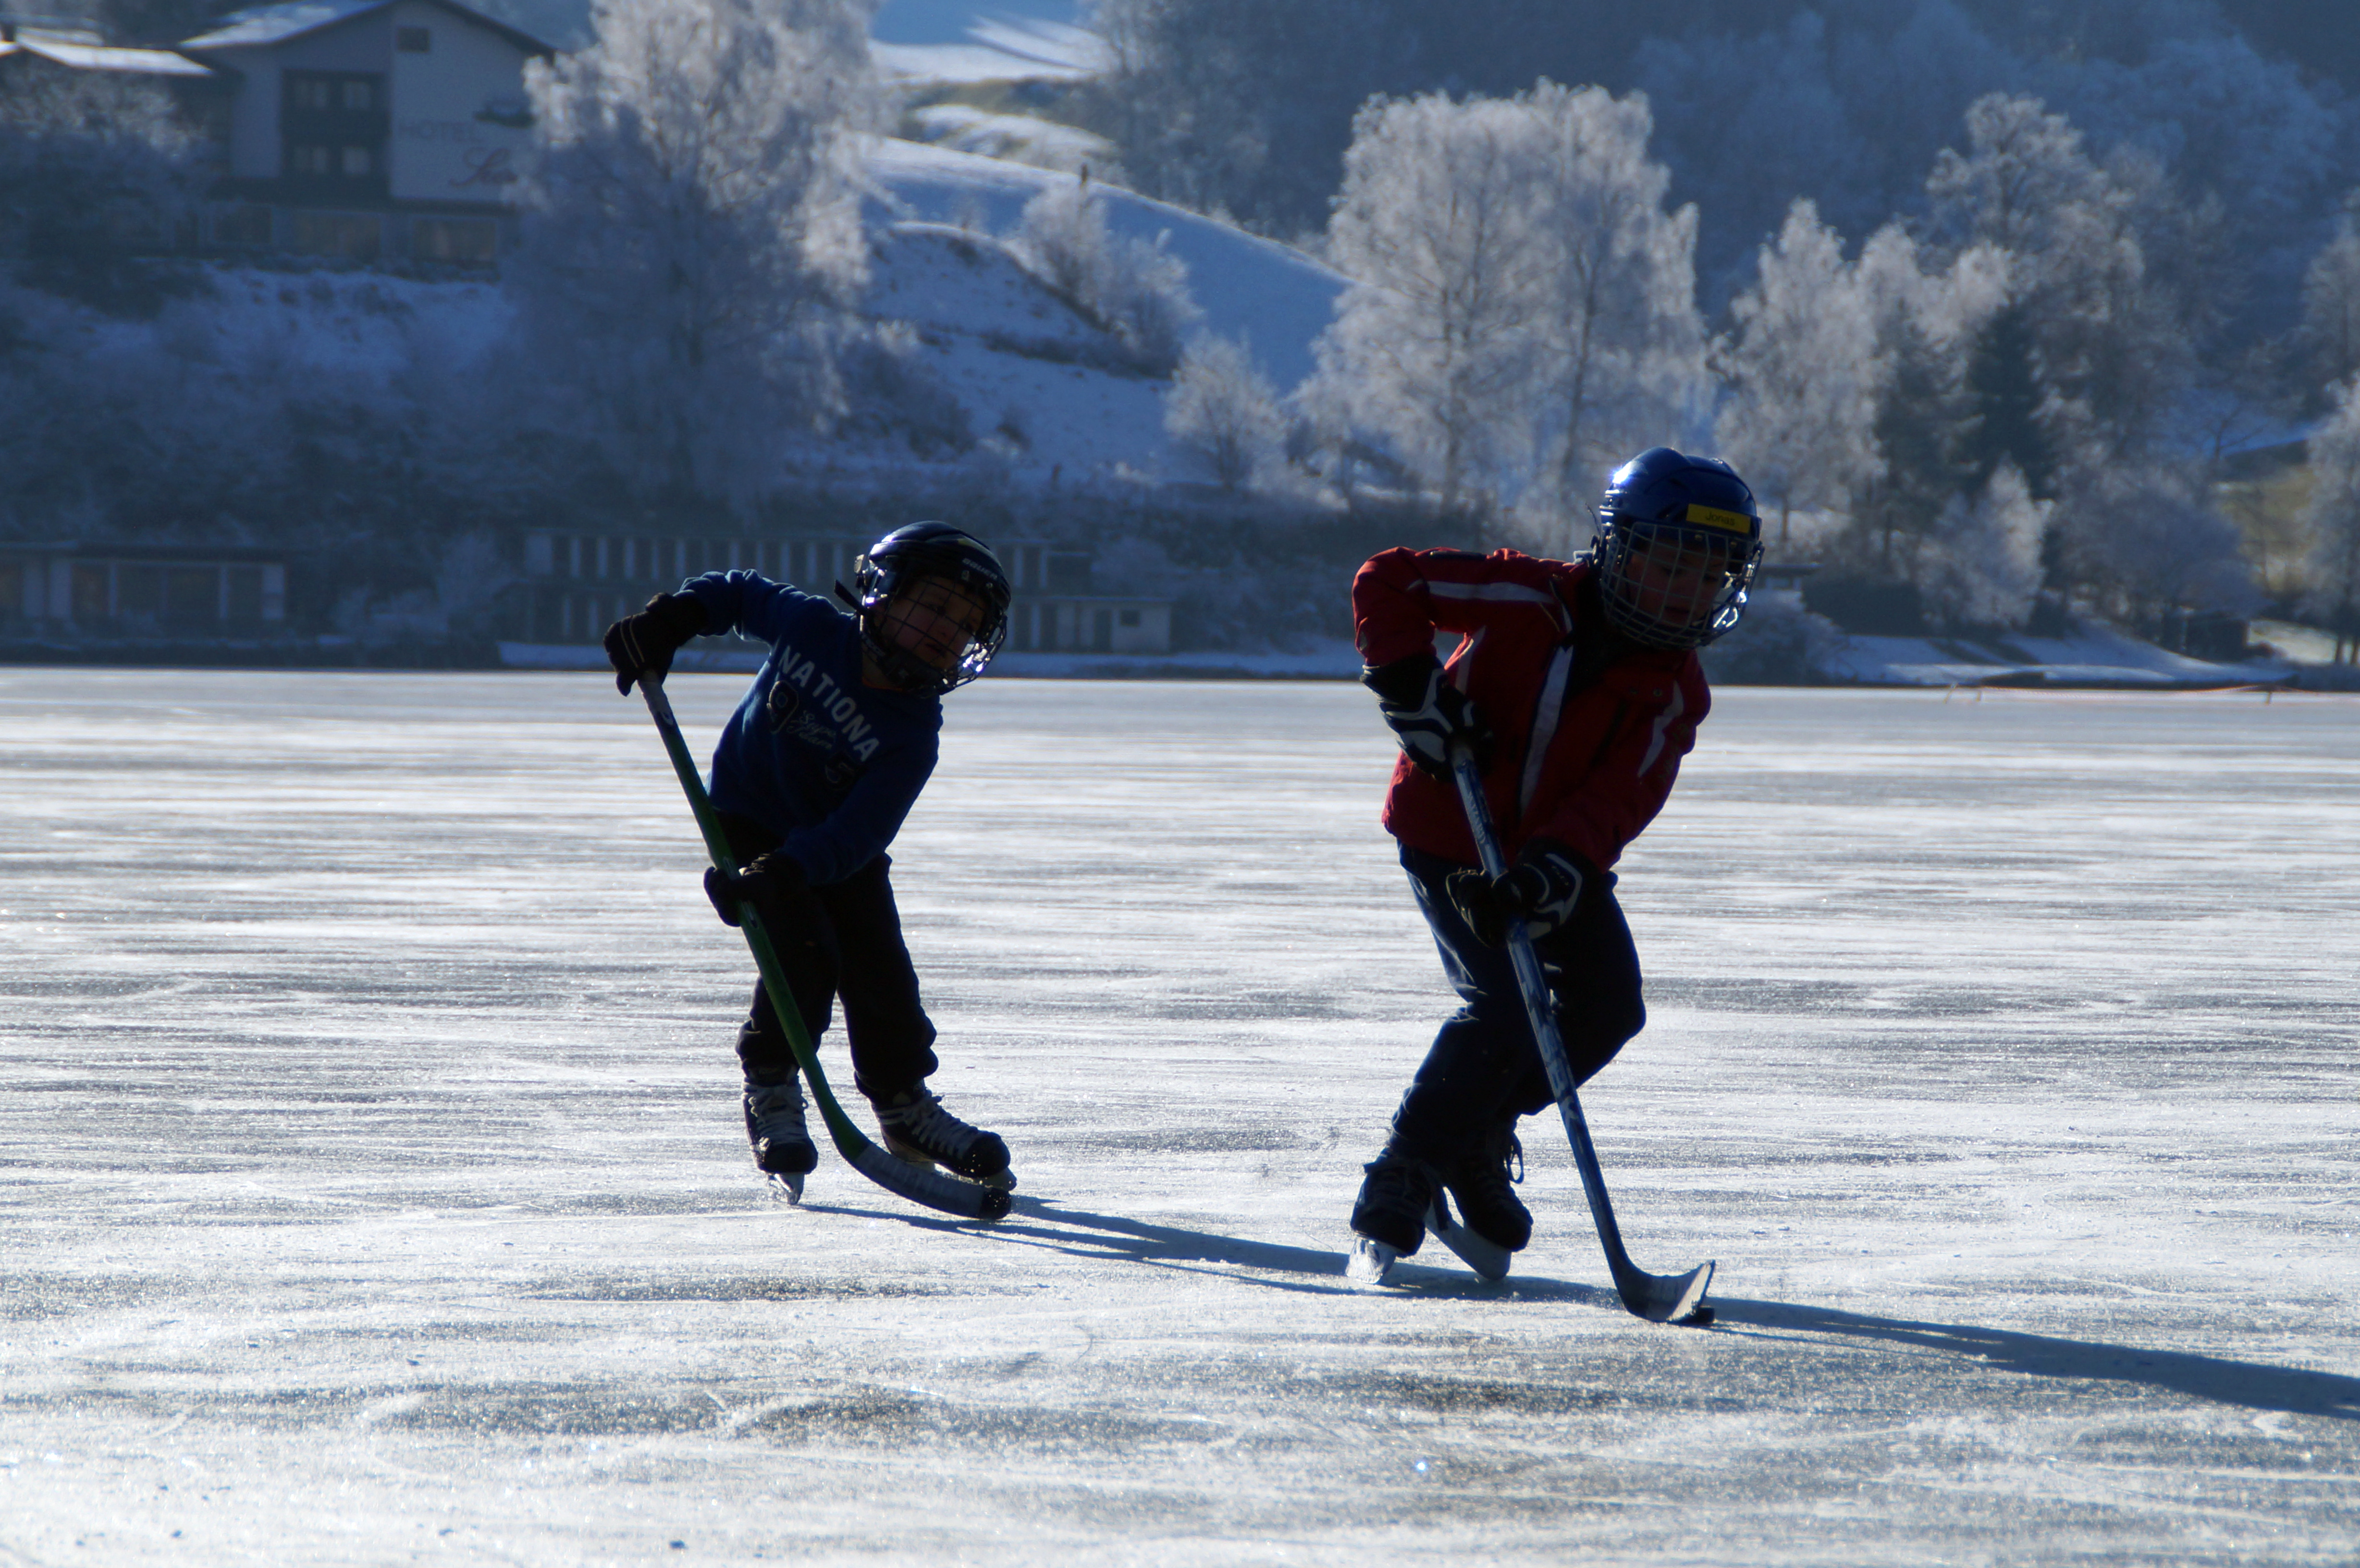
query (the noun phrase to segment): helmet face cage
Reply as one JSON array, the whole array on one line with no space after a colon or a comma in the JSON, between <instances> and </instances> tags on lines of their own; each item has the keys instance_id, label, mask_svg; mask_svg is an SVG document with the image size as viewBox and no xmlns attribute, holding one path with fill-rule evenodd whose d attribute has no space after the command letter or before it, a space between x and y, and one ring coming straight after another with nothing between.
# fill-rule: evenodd
<instances>
[{"instance_id":1,"label":"helmet face cage","mask_svg":"<svg viewBox=\"0 0 2360 1568\"><path fill-rule=\"evenodd\" d=\"M981 541L944 524L917 524L888 535L860 559L856 572L858 622L865 649L890 681L907 691L941 695L978 678L1005 640L1011 588L996 557ZM920 651L931 641L951 659L938 663ZM953 640L965 629L963 645Z\"/></svg>"},{"instance_id":2,"label":"helmet face cage","mask_svg":"<svg viewBox=\"0 0 2360 1568\"><path fill-rule=\"evenodd\" d=\"M1729 631L1739 622L1762 551L1757 518L1692 506L1688 512L1710 516L1691 520L1645 519L1600 509L1600 531L1592 548L1608 622L1633 641L1656 648L1693 649Z\"/></svg>"}]
</instances>

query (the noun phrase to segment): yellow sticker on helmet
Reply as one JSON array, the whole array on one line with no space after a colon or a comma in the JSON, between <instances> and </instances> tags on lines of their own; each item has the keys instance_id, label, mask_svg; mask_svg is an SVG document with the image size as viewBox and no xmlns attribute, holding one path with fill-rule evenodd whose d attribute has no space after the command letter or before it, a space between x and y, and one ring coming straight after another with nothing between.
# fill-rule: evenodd
<instances>
[{"instance_id":1,"label":"yellow sticker on helmet","mask_svg":"<svg viewBox=\"0 0 2360 1568\"><path fill-rule=\"evenodd\" d=\"M1745 515L1691 503L1687 509L1686 521L1728 531L1750 535L1753 531L1754 519Z\"/></svg>"}]
</instances>

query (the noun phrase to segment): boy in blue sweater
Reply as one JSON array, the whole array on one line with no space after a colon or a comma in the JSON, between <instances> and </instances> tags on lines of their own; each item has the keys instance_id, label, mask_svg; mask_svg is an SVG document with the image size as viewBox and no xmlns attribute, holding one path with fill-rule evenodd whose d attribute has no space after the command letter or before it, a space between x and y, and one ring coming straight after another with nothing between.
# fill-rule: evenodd
<instances>
[{"instance_id":1,"label":"boy in blue sweater","mask_svg":"<svg viewBox=\"0 0 2360 1568\"><path fill-rule=\"evenodd\" d=\"M888 1149L1002 1188L1014 1185L1004 1140L953 1116L924 1086L938 1064L889 878L889 846L937 762L942 694L979 676L1003 639L1011 589L998 559L980 540L944 523L923 521L890 532L859 560L849 615L831 602L747 571L705 573L611 626L604 642L622 692L640 679L662 680L676 650L696 636L740 632L770 644L771 651L715 749L709 791L742 869L732 878L708 868L705 887L723 920L736 926L738 905L751 900L760 911L814 1044L840 998L857 1087L874 1105ZM745 1122L758 1168L796 1197L816 1161L797 1063L760 982L736 1046L743 1070Z\"/></svg>"}]
</instances>

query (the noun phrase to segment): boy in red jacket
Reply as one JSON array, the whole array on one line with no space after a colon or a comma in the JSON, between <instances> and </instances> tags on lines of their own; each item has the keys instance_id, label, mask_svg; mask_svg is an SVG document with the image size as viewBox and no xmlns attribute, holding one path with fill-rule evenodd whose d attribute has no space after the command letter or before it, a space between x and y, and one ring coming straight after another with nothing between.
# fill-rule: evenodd
<instances>
[{"instance_id":1,"label":"boy in red jacket","mask_svg":"<svg viewBox=\"0 0 2360 1568\"><path fill-rule=\"evenodd\" d=\"M1527 1245L1533 1223L1509 1176L1521 1159L1516 1120L1555 1104L1503 944L1509 920L1525 922L1555 997L1569 1065L1578 1083L1596 1074L1644 1024L1640 970L1629 930L1612 893L1616 858L1662 808L1710 701L1696 649L1737 624L1761 550L1761 522L1751 491L1726 463L1656 447L1626 463L1608 482L1590 552L1569 563L1499 551L1387 550L1365 563L1352 585L1356 634L1369 685L1403 748L1382 814L1462 1006L1442 1027L1400 1105L1383 1151L1370 1164L1349 1222L1356 1234L1404 1256L1416 1251L1447 1192L1466 1227L1511 1252ZM1458 744L1473 746L1509 870L1495 881L1483 874L1448 766ZM1437 631L1461 636L1446 667L1433 652Z\"/></svg>"}]
</instances>

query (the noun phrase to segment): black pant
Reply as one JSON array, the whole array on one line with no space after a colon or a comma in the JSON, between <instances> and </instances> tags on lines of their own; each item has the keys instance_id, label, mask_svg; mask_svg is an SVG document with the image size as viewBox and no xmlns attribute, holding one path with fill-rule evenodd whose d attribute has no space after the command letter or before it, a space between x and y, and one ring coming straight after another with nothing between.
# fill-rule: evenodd
<instances>
[{"instance_id":1,"label":"black pant","mask_svg":"<svg viewBox=\"0 0 2360 1568\"><path fill-rule=\"evenodd\" d=\"M1390 1149L1416 1158L1445 1161L1472 1151L1492 1128L1555 1104L1507 951L1482 945L1448 899L1443 884L1449 874L1465 867L1404 844L1400 855L1420 908L1435 936L1446 973L1464 1005L1443 1024L1395 1114ZM1535 944L1556 1003L1557 1025L1577 1084L1596 1074L1644 1024L1638 955L1607 875L1585 887L1571 919Z\"/></svg>"},{"instance_id":2,"label":"black pant","mask_svg":"<svg viewBox=\"0 0 2360 1568\"><path fill-rule=\"evenodd\" d=\"M850 877L827 886L804 888L781 902L765 925L814 1049L840 997L857 1087L871 1100L887 1100L921 1085L940 1065L932 1046L937 1033L921 1006L917 978L902 937L890 877L890 856L881 854ZM748 1081L776 1082L794 1073L798 1066L764 985L758 981L748 1018L739 1029L737 1051ZM778 845L778 837L748 818L725 814L722 824L740 865Z\"/></svg>"}]
</instances>

